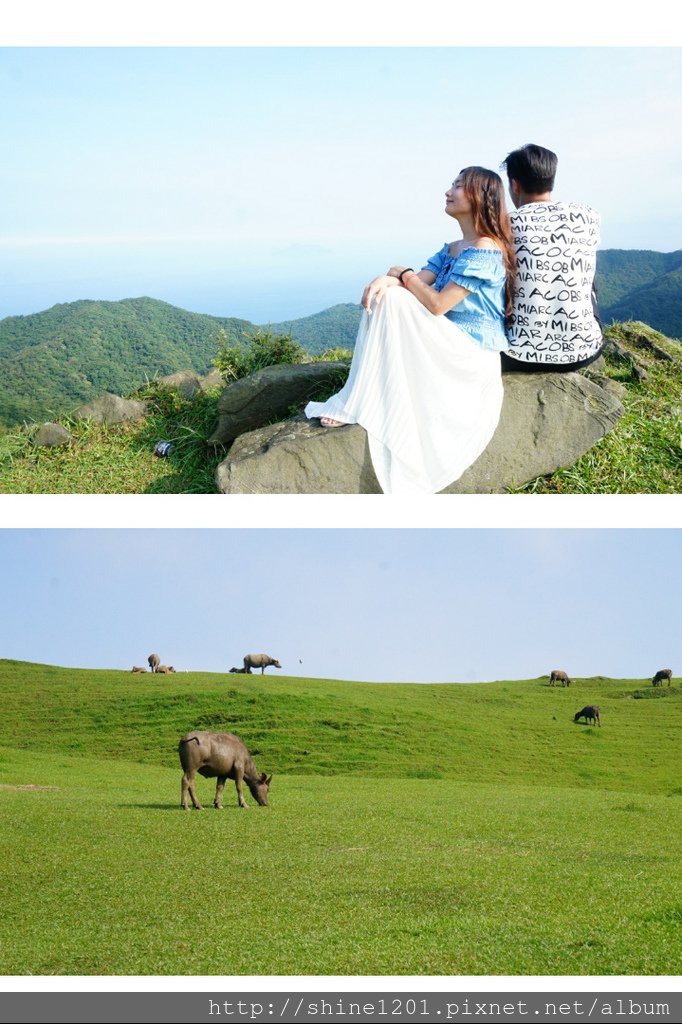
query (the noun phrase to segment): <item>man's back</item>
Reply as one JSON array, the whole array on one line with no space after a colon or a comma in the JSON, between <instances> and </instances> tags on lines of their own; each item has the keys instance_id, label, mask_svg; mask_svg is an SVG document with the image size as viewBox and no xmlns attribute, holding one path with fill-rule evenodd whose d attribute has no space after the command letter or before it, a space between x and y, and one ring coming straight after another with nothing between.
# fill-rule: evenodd
<instances>
[{"instance_id":1,"label":"man's back","mask_svg":"<svg viewBox=\"0 0 682 1024\"><path fill-rule=\"evenodd\" d=\"M510 347L507 356L524 364L571 364L591 359L598 353L603 343L601 330L594 311L592 300L600 219L596 211L585 205L550 201L528 202L509 214L517 256L517 275L512 322L507 331Z\"/></svg>"}]
</instances>

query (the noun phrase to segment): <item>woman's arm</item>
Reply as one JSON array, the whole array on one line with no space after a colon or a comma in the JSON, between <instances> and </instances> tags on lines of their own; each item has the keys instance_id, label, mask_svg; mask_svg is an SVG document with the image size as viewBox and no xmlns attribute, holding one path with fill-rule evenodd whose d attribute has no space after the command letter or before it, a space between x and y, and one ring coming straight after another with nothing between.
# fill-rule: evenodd
<instances>
[{"instance_id":1,"label":"woman's arm","mask_svg":"<svg viewBox=\"0 0 682 1024\"><path fill-rule=\"evenodd\" d=\"M436 281L436 276L432 271L424 270L418 273L405 273L403 279L404 286L434 315L442 315L447 312L469 295L470 291L452 282L448 284L439 292L430 287ZM388 272L399 278L401 272L404 272L407 268L397 265Z\"/></svg>"},{"instance_id":2,"label":"woman's arm","mask_svg":"<svg viewBox=\"0 0 682 1024\"><path fill-rule=\"evenodd\" d=\"M403 279L405 286L432 314L437 316L445 314L469 295L471 291L452 282L448 283L439 293L421 279L420 275L414 274L406 274Z\"/></svg>"},{"instance_id":3,"label":"woman's arm","mask_svg":"<svg viewBox=\"0 0 682 1024\"><path fill-rule=\"evenodd\" d=\"M387 288L398 285L402 286L399 274L407 268L397 265L390 268L387 274L375 278L366 288L363 294L361 302L364 308L370 313L372 304L380 302ZM423 270L414 275L427 285L431 285L436 280L436 276L431 270Z\"/></svg>"}]
</instances>

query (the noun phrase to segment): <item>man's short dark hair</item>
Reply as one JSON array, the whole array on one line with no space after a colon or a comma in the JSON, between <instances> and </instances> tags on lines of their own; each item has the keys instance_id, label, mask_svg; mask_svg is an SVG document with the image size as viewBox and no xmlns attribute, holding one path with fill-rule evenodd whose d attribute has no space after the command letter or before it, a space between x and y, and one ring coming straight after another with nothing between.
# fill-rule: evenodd
<instances>
[{"instance_id":1,"label":"man's short dark hair","mask_svg":"<svg viewBox=\"0 0 682 1024\"><path fill-rule=\"evenodd\" d=\"M554 187L554 183L558 161L556 154L546 148L533 144L528 144L511 152L506 158L502 165L505 169L509 179L515 179L524 191L530 195L551 192Z\"/></svg>"}]
</instances>

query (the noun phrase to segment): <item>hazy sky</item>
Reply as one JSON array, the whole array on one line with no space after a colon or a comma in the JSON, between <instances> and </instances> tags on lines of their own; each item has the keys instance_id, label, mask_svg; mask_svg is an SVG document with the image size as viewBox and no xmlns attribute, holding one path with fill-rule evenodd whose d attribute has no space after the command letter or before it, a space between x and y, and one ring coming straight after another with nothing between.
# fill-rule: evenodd
<instances>
[{"instance_id":1,"label":"hazy sky","mask_svg":"<svg viewBox=\"0 0 682 1024\"><path fill-rule=\"evenodd\" d=\"M267 652L280 660L286 675L374 681L479 681L536 677L558 666L577 676L651 677L658 668L670 666L680 675L679 586L682 538L679 530L85 530L0 530L0 558L5 583L0 592L1 657L78 667L127 669L144 663L152 650L178 669L225 672L249 652Z\"/></svg>"},{"instance_id":2,"label":"hazy sky","mask_svg":"<svg viewBox=\"0 0 682 1024\"><path fill-rule=\"evenodd\" d=\"M150 295L199 312L240 316L260 322L310 314L336 302L357 301L367 280L395 260L418 265L458 232L443 210L443 193L463 165L477 163L497 168L509 149L533 140L556 150L561 160L555 196L589 202L603 214L602 247L672 250L680 247L680 135L682 66L675 48L430 47L118 48L0 48L0 127L4 156L0 169L3 214L0 241L0 317L38 311L60 301Z\"/></svg>"}]
</instances>

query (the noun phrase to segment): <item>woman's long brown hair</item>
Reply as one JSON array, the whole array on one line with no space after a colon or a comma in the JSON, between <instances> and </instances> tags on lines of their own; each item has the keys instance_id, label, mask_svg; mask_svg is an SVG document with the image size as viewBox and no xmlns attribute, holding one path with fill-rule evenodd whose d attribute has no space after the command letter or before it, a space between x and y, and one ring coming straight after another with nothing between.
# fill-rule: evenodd
<instances>
[{"instance_id":1,"label":"woman's long brown hair","mask_svg":"<svg viewBox=\"0 0 682 1024\"><path fill-rule=\"evenodd\" d=\"M509 219L506 209L503 183L501 177L495 172L482 167L472 166L459 171L463 188L471 207L474 229L479 236L492 238L499 243L502 249L506 273L505 290L505 322L512 314L516 268L516 259Z\"/></svg>"}]
</instances>

